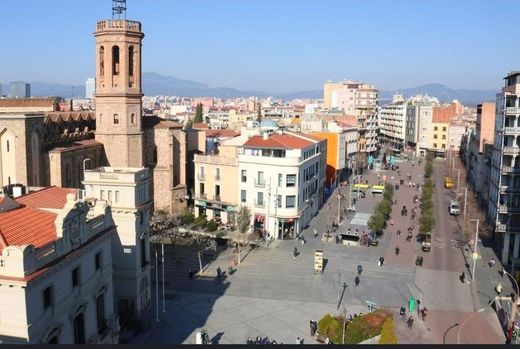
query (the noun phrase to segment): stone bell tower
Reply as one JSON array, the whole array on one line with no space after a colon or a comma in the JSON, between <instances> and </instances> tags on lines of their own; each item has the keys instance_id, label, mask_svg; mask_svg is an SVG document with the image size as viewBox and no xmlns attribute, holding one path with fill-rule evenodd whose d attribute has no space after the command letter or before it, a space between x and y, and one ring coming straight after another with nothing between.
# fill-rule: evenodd
<instances>
[{"instance_id":1,"label":"stone bell tower","mask_svg":"<svg viewBox=\"0 0 520 349\"><path fill-rule=\"evenodd\" d=\"M143 142L142 119L141 60L142 39L144 35L141 31L141 23L119 18L113 20L104 20L97 22L97 27L94 34L96 41L96 92L95 96L96 110L96 140L103 143L109 166L116 167L143 167ZM112 9L117 13L122 14L120 7Z\"/></svg>"}]
</instances>

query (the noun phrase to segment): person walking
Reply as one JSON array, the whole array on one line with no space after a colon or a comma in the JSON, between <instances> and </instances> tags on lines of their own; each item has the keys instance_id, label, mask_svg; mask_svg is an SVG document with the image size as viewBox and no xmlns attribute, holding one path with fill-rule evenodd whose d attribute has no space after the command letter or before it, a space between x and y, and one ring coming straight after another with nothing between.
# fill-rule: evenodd
<instances>
[{"instance_id":1,"label":"person walking","mask_svg":"<svg viewBox=\"0 0 520 349\"><path fill-rule=\"evenodd\" d=\"M296 258L298 254L298 252L297 247L294 247L293 256L293 258Z\"/></svg>"},{"instance_id":2,"label":"person walking","mask_svg":"<svg viewBox=\"0 0 520 349\"><path fill-rule=\"evenodd\" d=\"M396 247L395 250L395 254L398 255L399 255L400 250L399 247Z\"/></svg>"},{"instance_id":3,"label":"person walking","mask_svg":"<svg viewBox=\"0 0 520 349\"><path fill-rule=\"evenodd\" d=\"M297 343L298 345L302 343L301 342L300 337L297 337L296 341L296 345Z\"/></svg>"},{"instance_id":4,"label":"person walking","mask_svg":"<svg viewBox=\"0 0 520 349\"><path fill-rule=\"evenodd\" d=\"M401 231L399 230L398 229L396 233L397 237L400 237L401 235Z\"/></svg>"},{"instance_id":5,"label":"person walking","mask_svg":"<svg viewBox=\"0 0 520 349\"><path fill-rule=\"evenodd\" d=\"M426 307L423 307L421 311L422 320L425 321L425 319L427 315L428 310L427 309Z\"/></svg>"},{"instance_id":6,"label":"person walking","mask_svg":"<svg viewBox=\"0 0 520 349\"><path fill-rule=\"evenodd\" d=\"M410 316L408 319L407 324L410 330L412 329L414 320L413 316Z\"/></svg>"},{"instance_id":7,"label":"person walking","mask_svg":"<svg viewBox=\"0 0 520 349\"><path fill-rule=\"evenodd\" d=\"M358 275L361 275L363 269L361 265L358 265L357 268Z\"/></svg>"},{"instance_id":8,"label":"person walking","mask_svg":"<svg viewBox=\"0 0 520 349\"><path fill-rule=\"evenodd\" d=\"M463 284L465 281L465 272L463 271L460 276L460 279Z\"/></svg>"},{"instance_id":9,"label":"person walking","mask_svg":"<svg viewBox=\"0 0 520 349\"><path fill-rule=\"evenodd\" d=\"M355 279L355 286L358 286L360 282L360 280L359 276L356 276Z\"/></svg>"}]
</instances>

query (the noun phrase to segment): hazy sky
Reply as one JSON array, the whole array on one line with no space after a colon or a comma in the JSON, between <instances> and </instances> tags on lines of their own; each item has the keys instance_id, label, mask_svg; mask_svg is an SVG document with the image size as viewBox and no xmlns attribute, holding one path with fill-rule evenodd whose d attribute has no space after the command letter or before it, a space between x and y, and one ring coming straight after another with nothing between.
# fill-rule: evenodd
<instances>
[{"instance_id":1,"label":"hazy sky","mask_svg":"<svg viewBox=\"0 0 520 349\"><path fill-rule=\"evenodd\" d=\"M379 89L397 89L417 86L424 83L437 82L456 88L479 88L496 90L502 86L502 78L511 70L520 70L520 47L517 36L520 10L519 0L209 0L128 0L127 18L142 21L144 34L143 70L203 82L210 85L278 92L321 89L324 81L348 78L374 83ZM41 81L72 84L81 84L94 73L94 32L97 19L111 18L111 0L0 0L0 27L2 48L0 52L0 80L4 83L14 80Z\"/></svg>"}]
</instances>

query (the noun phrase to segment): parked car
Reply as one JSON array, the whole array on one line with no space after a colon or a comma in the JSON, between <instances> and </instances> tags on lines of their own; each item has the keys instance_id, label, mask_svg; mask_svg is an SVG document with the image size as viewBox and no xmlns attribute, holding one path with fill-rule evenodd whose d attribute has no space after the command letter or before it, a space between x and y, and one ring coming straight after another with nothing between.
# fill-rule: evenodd
<instances>
[{"instance_id":1,"label":"parked car","mask_svg":"<svg viewBox=\"0 0 520 349\"><path fill-rule=\"evenodd\" d=\"M460 205L457 201L453 200L451 200L449 206L449 211L450 215L460 215Z\"/></svg>"},{"instance_id":2,"label":"parked car","mask_svg":"<svg viewBox=\"0 0 520 349\"><path fill-rule=\"evenodd\" d=\"M450 177L446 177L444 183L445 188L449 189L453 188L454 185L452 179Z\"/></svg>"}]
</instances>

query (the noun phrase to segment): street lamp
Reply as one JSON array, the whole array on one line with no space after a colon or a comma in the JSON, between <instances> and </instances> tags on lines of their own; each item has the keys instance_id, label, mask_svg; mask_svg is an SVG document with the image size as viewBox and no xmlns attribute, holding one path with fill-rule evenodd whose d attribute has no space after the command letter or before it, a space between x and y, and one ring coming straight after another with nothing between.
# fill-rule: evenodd
<instances>
[{"instance_id":1,"label":"street lamp","mask_svg":"<svg viewBox=\"0 0 520 349\"><path fill-rule=\"evenodd\" d=\"M476 262L478 255L477 251L478 249L478 235L479 219L471 219L471 221L476 221L475 240L474 239L475 248L473 254L473 263L472 276L474 282L475 280L475 270Z\"/></svg>"},{"instance_id":2,"label":"street lamp","mask_svg":"<svg viewBox=\"0 0 520 349\"><path fill-rule=\"evenodd\" d=\"M458 169L454 170L458 172L457 181L457 191L460 187L460 169Z\"/></svg>"},{"instance_id":3,"label":"street lamp","mask_svg":"<svg viewBox=\"0 0 520 349\"><path fill-rule=\"evenodd\" d=\"M466 217L466 210L467 204L466 206L467 200L467 192L468 188L467 187L464 187L460 189L464 189L465 194L464 195L464 204L463 215L465 219Z\"/></svg>"},{"instance_id":4,"label":"street lamp","mask_svg":"<svg viewBox=\"0 0 520 349\"><path fill-rule=\"evenodd\" d=\"M463 328L468 321L474 316L479 313L481 313L485 311L485 308L482 308L478 310L478 311L471 314L467 317L459 328L457 336L457 344L460 344L460 335Z\"/></svg>"}]
</instances>

